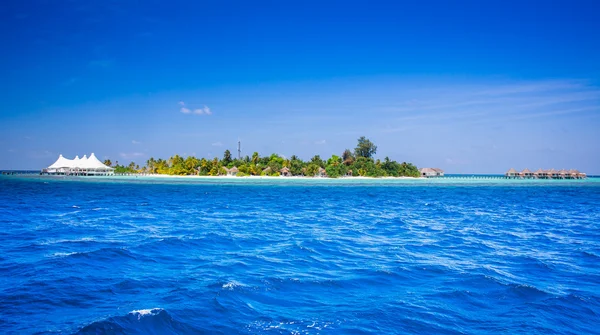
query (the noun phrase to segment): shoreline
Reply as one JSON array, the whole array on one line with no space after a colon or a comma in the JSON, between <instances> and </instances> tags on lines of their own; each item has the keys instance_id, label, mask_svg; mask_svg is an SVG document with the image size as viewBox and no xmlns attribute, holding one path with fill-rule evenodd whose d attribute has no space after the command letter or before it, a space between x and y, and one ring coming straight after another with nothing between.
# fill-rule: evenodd
<instances>
[{"instance_id":1,"label":"shoreline","mask_svg":"<svg viewBox=\"0 0 600 335\"><path fill-rule=\"evenodd\" d=\"M439 178L409 177L344 177L340 178L308 177L245 176L241 177L233 176L181 176L154 174L138 175L96 176L55 176L27 174L20 175L0 175L0 181L17 180L48 183L59 182L126 183L149 183L213 185L284 185L325 186L329 185L348 186L445 186L564 186L568 187L577 186L600 186L600 177L590 177L583 179L546 180L542 179L510 179L494 177L486 178L473 178L471 174L463 177L443 177Z\"/></svg>"},{"instance_id":2,"label":"shoreline","mask_svg":"<svg viewBox=\"0 0 600 335\"><path fill-rule=\"evenodd\" d=\"M229 179L238 180L250 179L254 180L258 179L273 180L380 180L384 179L389 180L426 180L429 178L417 177L364 177L360 176L344 177L335 178L323 177L287 176L289 177L273 176L210 176L188 175L176 175L154 174L132 174L130 175L99 176L95 178L123 178L136 177L163 178L168 179L172 178L177 179Z\"/></svg>"}]
</instances>

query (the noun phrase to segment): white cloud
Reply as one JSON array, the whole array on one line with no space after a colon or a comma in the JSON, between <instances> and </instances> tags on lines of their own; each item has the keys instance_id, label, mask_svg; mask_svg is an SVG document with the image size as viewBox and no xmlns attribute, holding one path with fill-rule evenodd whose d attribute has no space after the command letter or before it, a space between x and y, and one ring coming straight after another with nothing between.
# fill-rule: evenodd
<instances>
[{"instance_id":1,"label":"white cloud","mask_svg":"<svg viewBox=\"0 0 600 335\"><path fill-rule=\"evenodd\" d=\"M212 113L209 107L205 105L204 107L197 109L194 110L194 114L201 115L211 115Z\"/></svg>"},{"instance_id":2,"label":"white cloud","mask_svg":"<svg viewBox=\"0 0 600 335\"><path fill-rule=\"evenodd\" d=\"M180 112L185 114L206 115L212 115L212 111L211 110L208 106L204 105L203 107L197 108L193 108L189 106L183 101L179 101L178 103L181 107L180 108Z\"/></svg>"},{"instance_id":3,"label":"white cloud","mask_svg":"<svg viewBox=\"0 0 600 335\"><path fill-rule=\"evenodd\" d=\"M132 140L132 144L141 144L141 142L140 141Z\"/></svg>"},{"instance_id":4,"label":"white cloud","mask_svg":"<svg viewBox=\"0 0 600 335\"><path fill-rule=\"evenodd\" d=\"M214 142L216 143L212 143L212 146L216 146L218 147L223 146L223 143L219 142Z\"/></svg>"}]
</instances>

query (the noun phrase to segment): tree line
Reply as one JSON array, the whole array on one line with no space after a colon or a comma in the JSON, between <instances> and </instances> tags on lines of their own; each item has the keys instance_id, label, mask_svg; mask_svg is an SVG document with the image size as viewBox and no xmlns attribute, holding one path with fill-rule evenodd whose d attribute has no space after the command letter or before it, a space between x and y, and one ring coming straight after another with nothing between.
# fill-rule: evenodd
<instances>
[{"instance_id":1,"label":"tree line","mask_svg":"<svg viewBox=\"0 0 600 335\"><path fill-rule=\"evenodd\" d=\"M377 146L363 136L359 138L356 148L352 151L347 148L340 156L334 155L327 159L323 159L318 155L313 156L310 160L304 161L294 154L288 158L275 154L268 156L260 156L258 152L254 152L251 156L246 156L241 159L233 158L230 150L225 150L222 159L215 158L211 159L199 158L192 156L184 157L177 155L172 156L168 160L149 158L145 165L141 167L133 162L126 166L120 165L116 161L114 166L110 160L105 160L104 164L115 168L115 173L146 173L176 175L191 175L212 176L227 175L229 169L236 167L238 171L236 176L279 176L284 168L293 176L315 176L320 175L335 178L343 176L394 177L406 176L413 177L419 177L419 171L413 164L405 162L399 163L386 157L382 160L373 158L377 151Z\"/></svg>"}]
</instances>

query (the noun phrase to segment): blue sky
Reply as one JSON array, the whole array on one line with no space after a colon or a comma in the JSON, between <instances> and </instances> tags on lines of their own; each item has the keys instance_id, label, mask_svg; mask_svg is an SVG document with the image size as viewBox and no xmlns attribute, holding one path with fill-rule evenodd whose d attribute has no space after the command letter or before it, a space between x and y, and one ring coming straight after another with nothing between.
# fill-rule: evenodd
<instances>
[{"instance_id":1,"label":"blue sky","mask_svg":"<svg viewBox=\"0 0 600 335\"><path fill-rule=\"evenodd\" d=\"M243 154L276 152L285 156L296 154L305 159L316 153L325 158L355 146L357 137L365 135L379 146L377 156L412 162L421 167L434 166L452 173L501 173L510 168L577 168L590 174L600 174L600 23L600 1L390 1L272 2L107 1L7 1L0 13L0 74L2 79L0 121L0 169L40 169L52 163L60 153L68 157L95 152L98 157L122 163L144 163L149 157L166 158L174 154L221 158L225 148L235 151L238 138L242 140Z\"/></svg>"}]
</instances>

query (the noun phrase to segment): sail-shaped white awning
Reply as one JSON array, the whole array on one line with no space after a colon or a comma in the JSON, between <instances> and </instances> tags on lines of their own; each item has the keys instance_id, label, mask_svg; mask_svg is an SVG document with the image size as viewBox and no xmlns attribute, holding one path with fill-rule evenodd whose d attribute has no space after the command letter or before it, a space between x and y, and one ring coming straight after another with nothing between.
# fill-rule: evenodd
<instances>
[{"instance_id":1,"label":"sail-shaped white awning","mask_svg":"<svg viewBox=\"0 0 600 335\"><path fill-rule=\"evenodd\" d=\"M48 169L52 169L69 168L73 167L73 160L67 159L65 158L61 155L59 155L59 158L53 164L48 167Z\"/></svg>"},{"instance_id":2,"label":"sail-shaped white awning","mask_svg":"<svg viewBox=\"0 0 600 335\"><path fill-rule=\"evenodd\" d=\"M82 164L82 168L86 169L107 170L111 170L112 168L107 166L104 164L99 160L97 158L93 152L88 159Z\"/></svg>"}]
</instances>

